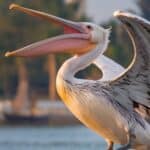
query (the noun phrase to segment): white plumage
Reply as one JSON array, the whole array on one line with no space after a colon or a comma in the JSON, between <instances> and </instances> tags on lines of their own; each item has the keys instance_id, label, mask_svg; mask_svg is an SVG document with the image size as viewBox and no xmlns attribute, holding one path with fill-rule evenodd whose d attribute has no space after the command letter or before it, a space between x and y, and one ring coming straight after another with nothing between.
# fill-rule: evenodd
<instances>
[{"instance_id":1,"label":"white plumage","mask_svg":"<svg viewBox=\"0 0 150 150\"><path fill-rule=\"evenodd\" d=\"M125 68L108 57L103 55L98 56L96 59L95 59L93 63L102 71L102 78L98 79L101 81L108 81L116 79L117 77L125 71Z\"/></svg>"}]
</instances>

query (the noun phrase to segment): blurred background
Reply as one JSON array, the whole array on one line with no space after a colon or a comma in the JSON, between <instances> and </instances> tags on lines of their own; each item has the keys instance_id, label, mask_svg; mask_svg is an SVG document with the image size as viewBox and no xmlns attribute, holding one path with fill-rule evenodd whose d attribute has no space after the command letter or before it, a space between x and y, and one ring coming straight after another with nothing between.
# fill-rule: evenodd
<instances>
[{"instance_id":1,"label":"blurred background","mask_svg":"<svg viewBox=\"0 0 150 150\"><path fill-rule=\"evenodd\" d=\"M70 56L68 55L52 55L35 58L30 58L26 59L20 58L10 58L8 59L4 57L5 52L13 50L43 39L57 35L63 32L60 28L57 28L53 25L45 21L40 20L16 11L10 11L8 8L11 3L15 3L34 9L39 10L59 16L68 19L76 21L87 21L94 22L106 28L112 27L111 40L108 50L105 55L110 57L125 67L127 67L132 58L132 45L127 34L122 28L122 27L112 16L113 12L118 9L125 10L138 14L149 20L150 20L150 0L125 0L127 1L111 0L49 0L0 0L0 82L0 135L0 150L26 150L48 150L46 149L55 150L71 150L104 149L105 143L101 138L82 126L81 126L79 121L75 118L72 115L62 103L56 92L55 81L57 71L63 62ZM101 76L101 72L94 66L92 65L85 70L78 73L77 76L81 78L97 79Z\"/></svg>"}]
</instances>

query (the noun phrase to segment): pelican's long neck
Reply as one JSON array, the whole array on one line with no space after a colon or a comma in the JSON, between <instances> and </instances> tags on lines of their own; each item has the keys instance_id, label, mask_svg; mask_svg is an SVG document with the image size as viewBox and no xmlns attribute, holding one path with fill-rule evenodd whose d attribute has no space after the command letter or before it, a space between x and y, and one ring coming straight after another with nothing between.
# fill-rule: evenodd
<instances>
[{"instance_id":1,"label":"pelican's long neck","mask_svg":"<svg viewBox=\"0 0 150 150\"><path fill-rule=\"evenodd\" d=\"M107 47L109 42L108 37L109 39L109 31L106 31L106 35L105 33L104 36L103 41L99 42L96 47L96 48L85 54L79 56L75 56L69 59L63 64L58 73L58 77L60 78L64 78L62 79L70 81L77 80L75 81L80 80L74 77L77 72L85 68L91 64L96 58L104 52Z\"/></svg>"}]
</instances>

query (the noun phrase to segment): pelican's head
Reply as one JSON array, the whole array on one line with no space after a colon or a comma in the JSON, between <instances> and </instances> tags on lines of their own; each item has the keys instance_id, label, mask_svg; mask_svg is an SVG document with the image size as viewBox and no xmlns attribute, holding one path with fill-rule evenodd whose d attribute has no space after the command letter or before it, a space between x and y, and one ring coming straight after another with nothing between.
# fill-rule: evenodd
<instances>
[{"instance_id":1,"label":"pelican's head","mask_svg":"<svg viewBox=\"0 0 150 150\"><path fill-rule=\"evenodd\" d=\"M9 9L13 9L21 11L28 14L32 16L35 16L40 18L45 19L57 25L61 26L64 30L64 34L51 38L32 44L17 50L11 52L7 52L4 56L37 56L52 53L71 53L80 55L88 52L94 48L97 44L106 42L104 41L108 39L109 31L97 25L91 23L83 22L75 22L60 18L53 15L48 14L38 11L33 10L26 8L20 6L15 4L11 4Z\"/></svg>"},{"instance_id":2,"label":"pelican's head","mask_svg":"<svg viewBox=\"0 0 150 150\"><path fill-rule=\"evenodd\" d=\"M112 28L106 29L102 28L102 27L92 23L86 22L81 22L82 26L85 26L88 30L88 31L91 36L90 41L97 44L100 43L104 42L105 38L106 39L108 40L110 32L110 29Z\"/></svg>"}]
</instances>

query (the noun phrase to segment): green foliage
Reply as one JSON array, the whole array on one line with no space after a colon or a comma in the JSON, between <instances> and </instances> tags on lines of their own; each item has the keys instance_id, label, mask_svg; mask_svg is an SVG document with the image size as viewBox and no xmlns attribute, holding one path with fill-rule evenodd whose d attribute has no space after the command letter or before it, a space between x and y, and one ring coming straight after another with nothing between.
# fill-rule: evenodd
<instances>
[{"instance_id":1,"label":"green foliage","mask_svg":"<svg viewBox=\"0 0 150 150\"><path fill-rule=\"evenodd\" d=\"M61 33L63 29L60 29L45 21L37 19L17 11L12 11L8 9L8 8L11 3L15 3L19 4L23 6L53 14L61 17L66 18L73 20L77 20L75 15L77 10L78 10L79 4L77 3L66 5L63 0L34 0L30 1L24 0L0 0L0 65L0 81L1 79L0 88L0 95L3 96L8 97L11 95L15 94L18 79L17 72L17 58L10 58L8 59L4 58L4 53L7 51L16 49L48 37L54 36ZM128 65L132 57L132 48L131 43L128 36L126 32L113 21L109 21L106 26L112 26L111 42L106 55L111 57L124 66ZM47 57L40 57L42 58L28 59L20 59L26 64L29 74L29 80L31 88L42 92L47 93L48 85L47 61ZM148 19L150 19L150 0L137 0L143 16ZM95 69L90 67L84 72L80 72L77 76L82 77L91 74L91 76L95 76L95 72L99 72ZM57 65L58 69L62 63L69 55L56 55ZM84 15L81 20L89 20Z\"/></svg>"},{"instance_id":2,"label":"green foliage","mask_svg":"<svg viewBox=\"0 0 150 150\"><path fill-rule=\"evenodd\" d=\"M0 58L1 63L0 68L0 78L1 82L0 87L0 95L7 97L11 95L15 94L15 90L17 86L18 77L17 74L17 67L16 58L10 58L8 59L4 58L4 52L14 50L29 44L61 33L63 31L46 21L35 18L22 13L17 11L12 11L8 9L8 8L11 3L15 3L26 7L42 11L56 15L64 18L68 18L74 20L75 16L75 12L78 6L77 4L70 4L69 6L64 3L64 0L57 0L53 1L49 0L35 0L31 1L21 0L0 0L0 51L1 49ZM42 57L35 59L20 59L25 63L26 63L29 74L29 79L31 88L39 89L43 91L47 91L48 85L48 76L47 71L45 67L47 57ZM57 56L58 66L62 63L67 56Z\"/></svg>"}]
</instances>

